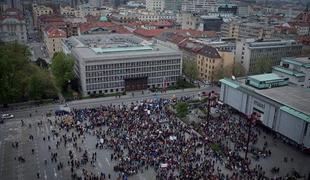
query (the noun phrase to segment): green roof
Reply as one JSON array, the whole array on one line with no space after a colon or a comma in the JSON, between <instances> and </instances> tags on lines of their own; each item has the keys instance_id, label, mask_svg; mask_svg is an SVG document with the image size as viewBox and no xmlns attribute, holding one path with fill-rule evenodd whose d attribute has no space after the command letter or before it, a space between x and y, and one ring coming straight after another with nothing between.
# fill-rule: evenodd
<instances>
[{"instance_id":1,"label":"green roof","mask_svg":"<svg viewBox=\"0 0 310 180\"><path fill-rule=\"evenodd\" d=\"M308 122L310 122L310 116L301 112L298 111L292 108L285 106L283 106L279 109L286 112L305 121Z\"/></svg>"},{"instance_id":2,"label":"green roof","mask_svg":"<svg viewBox=\"0 0 310 180\"><path fill-rule=\"evenodd\" d=\"M267 73L269 74L264 74L249 76L249 78L250 78L257 81L261 82L262 81L272 81L276 80L280 80L284 79L282 78L276 74L274 73Z\"/></svg>"},{"instance_id":3,"label":"green roof","mask_svg":"<svg viewBox=\"0 0 310 180\"><path fill-rule=\"evenodd\" d=\"M273 67L273 70L275 70L289 75L299 77L303 77L306 75L303 73L299 72L285 68L277 66Z\"/></svg>"},{"instance_id":4,"label":"green roof","mask_svg":"<svg viewBox=\"0 0 310 180\"><path fill-rule=\"evenodd\" d=\"M121 52L136 51L140 51L153 50L153 48L149 46L140 46L136 47L123 47L107 48L93 48L91 49L97 53L104 53Z\"/></svg>"},{"instance_id":5,"label":"green roof","mask_svg":"<svg viewBox=\"0 0 310 180\"><path fill-rule=\"evenodd\" d=\"M234 82L233 80L227 79L226 78L224 79L219 80L220 82L225 84L233 88L238 88L239 87L238 83Z\"/></svg>"},{"instance_id":6,"label":"green roof","mask_svg":"<svg viewBox=\"0 0 310 180\"><path fill-rule=\"evenodd\" d=\"M292 59L284 58L282 61L286 63L293 64L298 66L302 66L308 68L310 68L310 63L309 62L301 61L297 58L296 59Z\"/></svg>"},{"instance_id":7,"label":"green roof","mask_svg":"<svg viewBox=\"0 0 310 180\"><path fill-rule=\"evenodd\" d=\"M299 65L297 66L302 66L302 63L299 62L294 60L289 59L285 59L282 61L290 64Z\"/></svg>"},{"instance_id":8,"label":"green roof","mask_svg":"<svg viewBox=\"0 0 310 180\"><path fill-rule=\"evenodd\" d=\"M107 22L108 20L109 19L105 16L101 16L99 19L99 21L103 22Z\"/></svg>"}]
</instances>

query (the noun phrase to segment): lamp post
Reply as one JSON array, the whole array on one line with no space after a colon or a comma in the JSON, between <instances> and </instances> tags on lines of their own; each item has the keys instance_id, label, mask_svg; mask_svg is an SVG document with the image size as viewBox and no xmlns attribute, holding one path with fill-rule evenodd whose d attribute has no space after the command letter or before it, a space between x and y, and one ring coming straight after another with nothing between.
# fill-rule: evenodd
<instances>
[{"instance_id":1,"label":"lamp post","mask_svg":"<svg viewBox=\"0 0 310 180\"><path fill-rule=\"evenodd\" d=\"M252 114L248 116L247 121L248 119L248 130L247 145L245 155L245 159L247 159L248 152L250 140L251 129L252 125L255 125L258 120L259 122L259 118L261 117L259 113L255 112L252 113Z\"/></svg>"},{"instance_id":2,"label":"lamp post","mask_svg":"<svg viewBox=\"0 0 310 180\"><path fill-rule=\"evenodd\" d=\"M207 112L207 124L209 123L210 117L210 113L211 107L213 107L215 103L216 99L216 97L214 91L210 91L212 92L209 92L208 97Z\"/></svg>"}]
</instances>

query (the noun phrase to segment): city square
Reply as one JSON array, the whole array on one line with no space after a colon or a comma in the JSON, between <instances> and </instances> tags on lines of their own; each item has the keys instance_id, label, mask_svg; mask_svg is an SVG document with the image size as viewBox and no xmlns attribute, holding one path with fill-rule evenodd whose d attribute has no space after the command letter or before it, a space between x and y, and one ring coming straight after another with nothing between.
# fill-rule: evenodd
<instances>
[{"instance_id":1,"label":"city square","mask_svg":"<svg viewBox=\"0 0 310 180\"><path fill-rule=\"evenodd\" d=\"M117 98L113 97L104 101L87 104L79 104L69 103L73 113L73 121L69 119L63 120L65 116L54 116L55 106L51 107L36 107L16 113L16 117L1 124L1 176L5 179L130 179L256 179L266 178L282 179L286 176L294 176L307 180L309 171L307 165L310 157L291 145L286 144L266 130L259 126L254 126L252 133L249 154L250 164L244 161L247 126L246 120L228 110L221 111L221 119L212 117L205 129L207 137L202 136L180 120L167 108L174 102L170 100L173 94L167 93L153 95L149 94L144 95L136 92L134 97L130 96ZM177 92L178 101L188 101L198 98L197 89L196 92L188 91ZM197 116L199 109L194 108L189 115L190 119L195 119L202 124L206 125L206 117ZM216 141L220 145L220 151L213 147Z\"/></svg>"}]
</instances>

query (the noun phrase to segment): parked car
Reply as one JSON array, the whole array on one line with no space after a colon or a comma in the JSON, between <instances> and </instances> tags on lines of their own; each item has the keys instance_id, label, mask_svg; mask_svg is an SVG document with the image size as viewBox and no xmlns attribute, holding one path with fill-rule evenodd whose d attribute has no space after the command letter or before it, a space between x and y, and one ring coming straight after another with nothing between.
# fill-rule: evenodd
<instances>
[{"instance_id":1,"label":"parked car","mask_svg":"<svg viewBox=\"0 0 310 180\"><path fill-rule=\"evenodd\" d=\"M14 115L12 114L2 114L1 119L10 119L14 118Z\"/></svg>"}]
</instances>

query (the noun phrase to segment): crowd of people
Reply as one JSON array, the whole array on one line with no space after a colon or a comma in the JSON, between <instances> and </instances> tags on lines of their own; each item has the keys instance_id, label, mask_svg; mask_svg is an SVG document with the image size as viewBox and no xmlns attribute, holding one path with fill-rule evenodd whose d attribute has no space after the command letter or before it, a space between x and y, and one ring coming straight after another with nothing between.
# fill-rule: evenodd
<instances>
[{"instance_id":1,"label":"crowd of people","mask_svg":"<svg viewBox=\"0 0 310 180\"><path fill-rule=\"evenodd\" d=\"M56 116L56 121L48 120L49 124L57 127L52 136L42 138L46 142L51 155L51 163L57 164L57 170L62 170L65 165L69 166L72 179L85 179L96 180L111 179L111 174L107 172L96 173L92 168L85 167L96 167L97 153L88 151L83 147L86 135L96 136L97 141L94 145L96 151L108 149L114 151L109 158L116 164L113 168L119 179L126 179L131 176L151 169L155 171L157 179L227 179L237 180L242 179L266 179L266 173L260 165L252 165L251 158L244 158L244 154L247 149L247 140L248 126L247 122L237 119L228 112L218 117L212 117L208 120L204 119L199 125L203 132L199 134L190 126L177 118L170 105L177 102L166 99L157 98L150 100L146 100L125 105L110 105L93 108L73 109L70 115L74 119L70 124L64 121L65 116ZM254 147L258 140L261 131L254 127L250 134L250 141L249 156L257 160L271 156L267 141L262 148ZM60 146L66 147L70 142L75 151L69 150L67 163L59 160L57 151ZM279 172L279 168L274 167L273 171L275 174ZM183 98L177 101L187 101L191 98ZM18 148L18 143L12 143L12 147ZM36 177L40 178L42 174L38 172ZM55 144L50 143L53 136ZM275 176L274 180L283 178ZM43 126L40 121L37 126ZM28 138L33 140L33 135ZM46 158L45 163L49 163Z\"/></svg>"},{"instance_id":2,"label":"crowd of people","mask_svg":"<svg viewBox=\"0 0 310 180\"><path fill-rule=\"evenodd\" d=\"M186 124L177 119L175 113L168 108L171 100L163 99L139 102L128 105L118 105L102 106L97 108L79 109L74 111L74 118L80 124L77 128L78 132L83 133L91 128L98 141L95 148L109 148L114 152L111 156L111 160L117 162L114 170L128 176L153 168L156 172L157 179L235 179L264 178L264 173L261 167L250 168L250 160L240 156L240 151L245 151L246 133L247 127L245 123L231 119L227 115L217 119L212 118L208 124L203 124L205 135L201 136L194 131ZM257 141L257 134L253 132L250 137L253 144ZM220 145L220 150L217 151L211 147L215 144ZM223 166L232 173L223 173ZM252 148L250 153L255 152ZM228 146L233 143L233 147ZM188 99L182 98L183 101Z\"/></svg>"}]
</instances>

